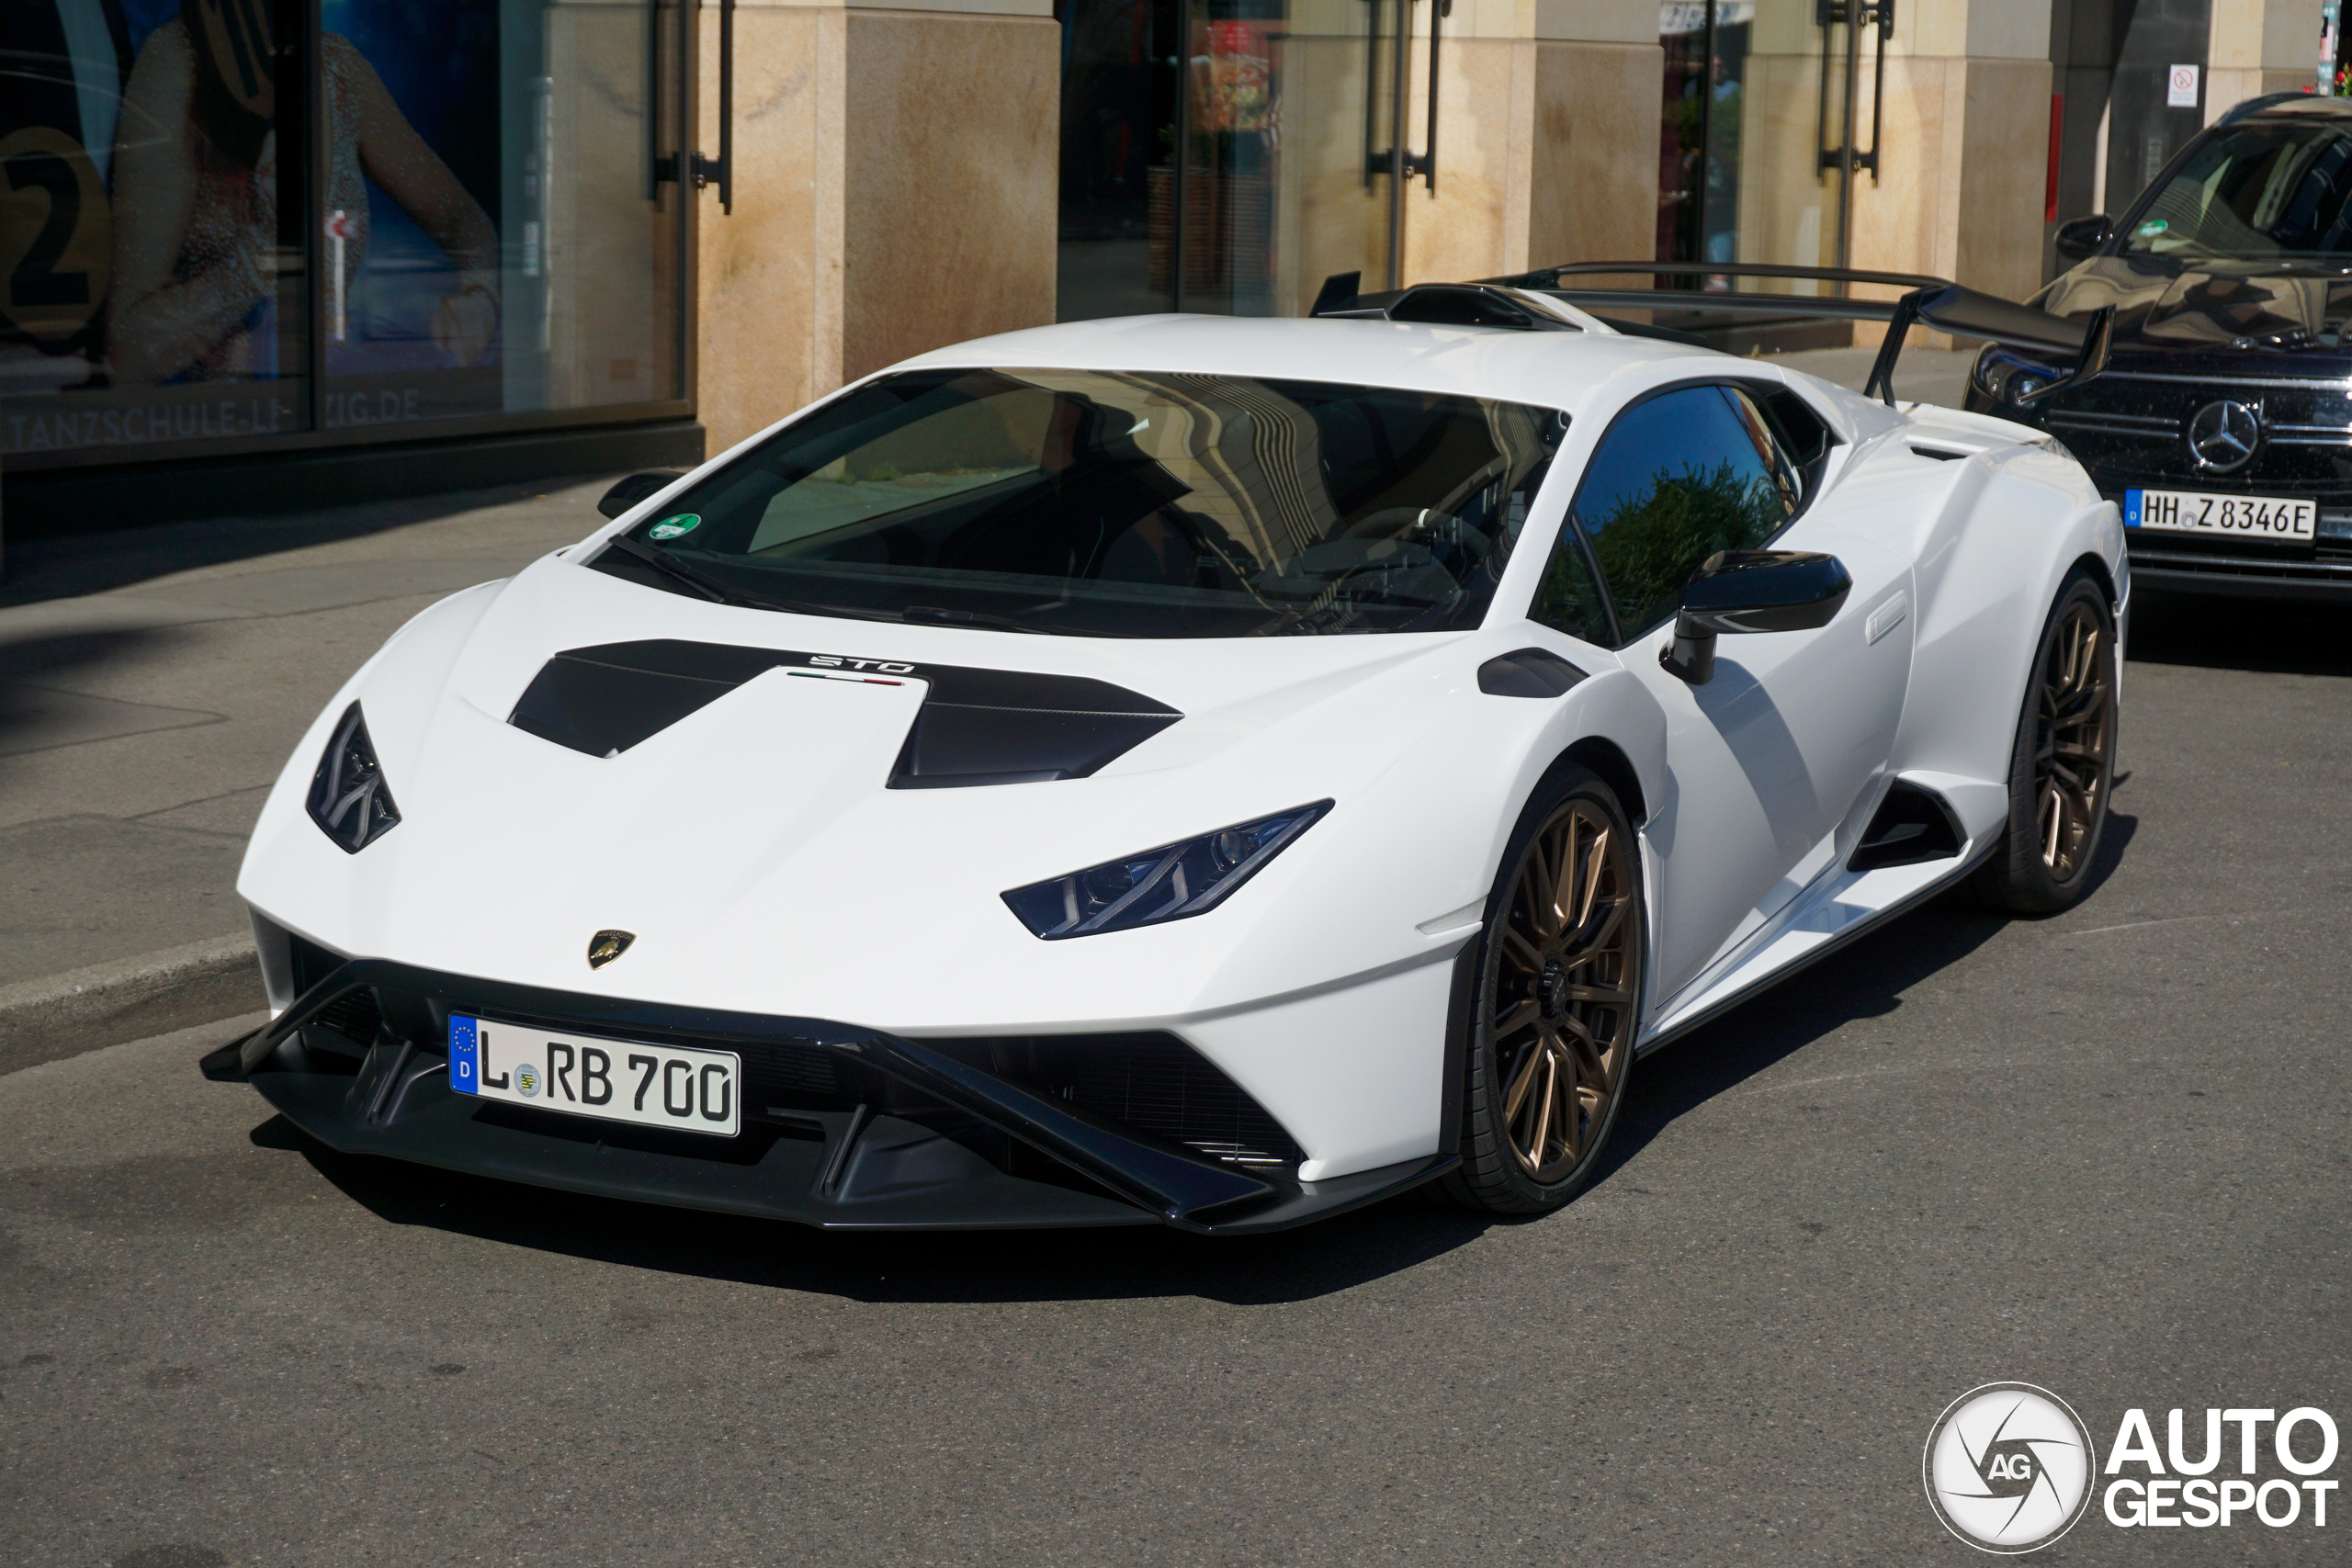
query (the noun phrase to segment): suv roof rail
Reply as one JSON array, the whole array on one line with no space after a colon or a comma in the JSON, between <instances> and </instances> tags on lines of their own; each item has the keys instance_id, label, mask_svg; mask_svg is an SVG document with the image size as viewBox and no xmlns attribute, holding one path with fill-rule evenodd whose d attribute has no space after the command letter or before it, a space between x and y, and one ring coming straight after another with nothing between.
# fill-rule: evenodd
<instances>
[{"instance_id":1,"label":"suv roof rail","mask_svg":"<svg viewBox=\"0 0 2352 1568\"><path fill-rule=\"evenodd\" d=\"M2337 101L2321 96L2312 88L2301 88L2259 96L2236 104L2224 112L2216 121L2216 125L2229 125L2283 104L2299 101L2315 104L2332 104ZM2338 112L2352 114L2352 104L2346 104Z\"/></svg>"}]
</instances>

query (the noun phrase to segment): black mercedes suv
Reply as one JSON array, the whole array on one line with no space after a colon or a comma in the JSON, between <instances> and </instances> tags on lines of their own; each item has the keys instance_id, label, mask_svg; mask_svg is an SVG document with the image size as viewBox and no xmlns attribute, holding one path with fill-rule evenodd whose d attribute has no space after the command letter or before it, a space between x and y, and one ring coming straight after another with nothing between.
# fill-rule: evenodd
<instances>
[{"instance_id":1,"label":"black mercedes suv","mask_svg":"<svg viewBox=\"0 0 2352 1568\"><path fill-rule=\"evenodd\" d=\"M2069 447L2123 513L2134 579L2143 585L2211 592L2352 597L2352 100L2285 94L2242 107L2192 141L2121 218L2086 217L2060 228L2057 248L2076 264L2031 301L2075 321L2116 307L2111 360L2106 373L2022 407L2017 399L2059 378L2065 367L1996 344L1975 361L1967 407L2044 428Z\"/></svg>"}]
</instances>

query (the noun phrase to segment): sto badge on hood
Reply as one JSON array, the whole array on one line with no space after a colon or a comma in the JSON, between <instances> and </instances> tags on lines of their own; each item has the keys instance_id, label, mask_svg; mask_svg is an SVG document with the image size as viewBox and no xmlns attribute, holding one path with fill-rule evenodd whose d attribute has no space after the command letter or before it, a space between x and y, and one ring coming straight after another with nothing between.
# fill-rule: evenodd
<instances>
[{"instance_id":1,"label":"sto badge on hood","mask_svg":"<svg viewBox=\"0 0 2352 1568\"><path fill-rule=\"evenodd\" d=\"M634 933L617 930L605 930L597 931L589 944L586 956L591 969L598 969L614 961L623 954L635 940Z\"/></svg>"}]
</instances>

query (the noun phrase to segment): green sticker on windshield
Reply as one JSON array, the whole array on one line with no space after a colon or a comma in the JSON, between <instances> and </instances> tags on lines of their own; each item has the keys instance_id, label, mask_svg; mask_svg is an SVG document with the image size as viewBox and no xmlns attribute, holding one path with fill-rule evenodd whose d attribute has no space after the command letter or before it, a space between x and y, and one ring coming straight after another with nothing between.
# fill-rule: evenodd
<instances>
[{"instance_id":1,"label":"green sticker on windshield","mask_svg":"<svg viewBox=\"0 0 2352 1568\"><path fill-rule=\"evenodd\" d=\"M653 525L649 531L648 536L654 541L667 541L684 535L698 526L701 521L699 514L688 513L674 515Z\"/></svg>"},{"instance_id":2,"label":"green sticker on windshield","mask_svg":"<svg viewBox=\"0 0 2352 1568\"><path fill-rule=\"evenodd\" d=\"M2136 237L2149 238L2165 232L2168 228L2168 221L2162 219L2152 219L2139 225L2135 231Z\"/></svg>"}]
</instances>

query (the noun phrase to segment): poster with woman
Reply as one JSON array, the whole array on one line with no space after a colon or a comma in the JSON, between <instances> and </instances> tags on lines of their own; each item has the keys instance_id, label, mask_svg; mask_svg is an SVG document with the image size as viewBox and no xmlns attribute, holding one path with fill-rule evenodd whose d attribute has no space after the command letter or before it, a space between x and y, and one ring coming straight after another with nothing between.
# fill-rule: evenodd
<instances>
[{"instance_id":1,"label":"poster with woman","mask_svg":"<svg viewBox=\"0 0 2352 1568\"><path fill-rule=\"evenodd\" d=\"M502 144L499 8L496 0L328 0L322 8L325 92L331 139L322 262L326 288L323 423L330 428L499 411L504 403L500 370L503 306L498 225Z\"/></svg>"},{"instance_id":2,"label":"poster with woman","mask_svg":"<svg viewBox=\"0 0 2352 1568\"><path fill-rule=\"evenodd\" d=\"M281 142L300 130L278 124L278 73L288 68L266 0L11 0L0 8L0 454L16 457L268 436L304 428L305 225L314 228L325 316L328 425L499 410L498 34L496 0L331 0L320 45L327 210L281 220L302 193L280 186Z\"/></svg>"}]
</instances>

